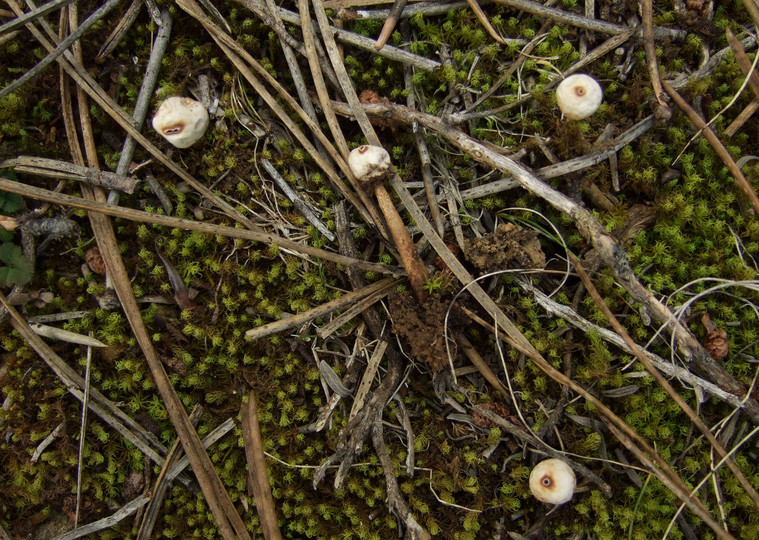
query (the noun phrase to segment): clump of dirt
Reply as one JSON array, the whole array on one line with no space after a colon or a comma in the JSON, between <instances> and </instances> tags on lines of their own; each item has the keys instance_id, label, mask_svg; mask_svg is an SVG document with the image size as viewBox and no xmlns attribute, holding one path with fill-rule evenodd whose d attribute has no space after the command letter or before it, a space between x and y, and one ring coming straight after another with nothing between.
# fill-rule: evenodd
<instances>
[{"instance_id":1,"label":"clump of dirt","mask_svg":"<svg viewBox=\"0 0 759 540\"><path fill-rule=\"evenodd\" d=\"M422 307L411 294L395 294L390 297L389 302L390 311L393 323L393 332L402 337L411 349L412 356L431 367L435 372L442 369L449 363L445 345L444 326L445 317L449 302L439 296L430 296ZM449 348L454 359L456 352L456 343L451 339ZM452 326L458 324L449 317Z\"/></svg>"},{"instance_id":2,"label":"clump of dirt","mask_svg":"<svg viewBox=\"0 0 759 540\"><path fill-rule=\"evenodd\" d=\"M493 233L485 236L467 241L464 252L466 259L479 269L489 272L511 268L545 268L546 260L538 239L538 232L519 228L510 223L499 225Z\"/></svg>"}]
</instances>

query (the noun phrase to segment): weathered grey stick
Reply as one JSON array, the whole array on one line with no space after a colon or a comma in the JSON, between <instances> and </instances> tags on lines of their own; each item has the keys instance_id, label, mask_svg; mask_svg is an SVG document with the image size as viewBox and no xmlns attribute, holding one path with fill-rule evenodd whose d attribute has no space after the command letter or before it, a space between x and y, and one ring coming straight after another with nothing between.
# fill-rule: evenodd
<instances>
[{"instance_id":1,"label":"weathered grey stick","mask_svg":"<svg viewBox=\"0 0 759 540\"><path fill-rule=\"evenodd\" d=\"M584 29L609 34L622 34L630 29L625 26L616 24L597 19L588 18L584 16L550 7L531 0L494 0L495 3L509 6L522 11L549 18L558 22ZM683 39L688 35L688 31L658 27L654 27L654 36L658 39Z\"/></svg>"},{"instance_id":2,"label":"weathered grey stick","mask_svg":"<svg viewBox=\"0 0 759 540\"><path fill-rule=\"evenodd\" d=\"M378 52L375 48L375 42L373 39L342 29L337 28L333 26L329 26L329 31L338 40L342 42L404 64L408 64L425 71L434 71L442 67L440 62L417 55L389 45L384 47ZM302 22L299 14L280 8L279 12L282 19L286 22L300 26Z\"/></svg>"},{"instance_id":3,"label":"weathered grey stick","mask_svg":"<svg viewBox=\"0 0 759 540\"><path fill-rule=\"evenodd\" d=\"M62 7L72 2L74 0L54 0L35 9L0 26L0 34L10 31L34 20L39 17L44 15L51 11Z\"/></svg>"},{"instance_id":4,"label":"weathered grey stick","mask_svg":"<svg viewBox=\"0 0 759 540\"><path fill-rule=\"evenodd\" d=\"M315 307L306 311L274 322L266 325L248 330L245 335L247 339L253 340L290 329L329 314L335 311L351 306L356 302L370 295L387 287L389 284L395 282L390 277L361 289L347 293L339 298Z\"/></svg>"},{"instance_id":5,"label":"weathered grey stick","mask_svg":"<svg viewBox=\"0 0 759 540\"><path fill-rule=\"evenodd\" d=\"M0 162L0 168L13 168L17 172L33 174L47 177L74 180L109 189L118 189L128 193L132 193L137 183L135 179L116 173L97 170L63 161L31 156L21 156Z\"/></svg>"},{"instance_id":6,"label":"weathered grey stick","mask_svg":"<svg viewBox=\"0 0 759 540\"><path fill-rule=\"evenodd\" d=\"M119 20L117 25L105 40L96 57L96 61L103 61L116 47L120 42L136 20L143 4L143 0L133 0L131 5Z\"/></svg>"},{"instance_id":7,"label":"weathered grey stick","mask_svg":"<svg viewBox=\"0 0 759 540\"><path fill-rule=\"evenodd\" d=\"M269 160L263 159L261 162L264 168L272 179L296 208L312 225L318 229L320 233L330 240L330 242L335 241L335 236L318 217L314 212L299 196L289 185L279 173Z\"/></svg>"},{"instance_id":8,"label":"weathered grey stick","mask_svg":"<svg viewBox=\"0 0 759 540\"><path fill-rule=\"evenodd\" d=\"M90 27L105 16L111 9L117 5L120 0L108 0L108 2L101 6L72 33L65 39L52 51L43 58L39 63L29 70L16 80L0 90L0 99L5 97L35 77L62 54L67 51L70 46L80 38L83 33Z\"/></svg>"},{"instance_id":9,"label":"weathered grey stick","mask_svg":"<svg viewBox=\"0 0 759 540\"><path fill-rule=\"evenodd\" d=\"M134 111L132 115L136 129L141 129L146 117L150 100L157 81L162 59L168 46L172 25L172 19L168 9L161 13L161 23L148 62L145 75L136 102ZM116 174L124 175L128 173L137 143L131 135L127 133L116 170ZM111 190L108 196L108 203L118 205L119 195L118 191Z\"/></svg>"},{"instance_id":10,"label":"weathered grey stick","mask_svg":"<svg viewBox=\"0 0 759 540\"><path fill-rule=\"evenodd\" d=\"M57 536L52 540L72 540L112 527L148 503L151 500L143 495L141 495L128 503L111 515L73 530L67 533Z\"/></svg>"},{"instance_id":11,"label":"weathered grey stick","mask_svg":"<svg viewBox=\"0 0 759 540\"><path fill-rule=\"evenodd\" d=\"M110 216L121 217L135 221L198 231L271 244L300 253L369 271L399 276L404 274L400 268L347 257L284 238L277 235L201 222L150 213L71 196L0 178L0 189L48 202L102 213Z\"/></svg>"}]
</instances>

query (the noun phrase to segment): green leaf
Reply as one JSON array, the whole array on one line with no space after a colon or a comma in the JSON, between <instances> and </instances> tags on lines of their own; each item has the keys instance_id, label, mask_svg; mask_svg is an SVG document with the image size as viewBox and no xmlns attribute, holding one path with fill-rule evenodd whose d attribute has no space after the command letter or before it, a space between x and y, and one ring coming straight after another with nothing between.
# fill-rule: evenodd
<instances>
[{"instance_id":1,"label":"green leaf","mask_svg":"<svg viewBox=\"0 0 759 540\"><path fill-rule=\"evenodd\" d=\"M22 202L22 198L20 195L3 191L0 191L0 212L8 215L18 210L21 206Z\"/></svg>"},{"instance_id":2,"label":"green leaf","mask_svg":"<svg viewBox=\"0 0 759 540\"><path fill-rule=\"evenodd\" d=\"M19 284L23 284L29 282L33 275L34 268L32 262L23 256L21 248L9 242L0 244L0 260L9 266L4 267L0 267L0 286L4 287Z\"/></svg>"},{"instance_id":3,"label":"green leaf","mask_svg":"<svg viewBox=\"0 0 759 540\"><path fill-rule=\"evenodd\" d=\"M0 261L1 261L9 265L14 265L14 261L24 256L20 247L8 242L4 242L0 247Z\"/></svg>"},{"instance_id":4,"label":"green leaf","mask_svg":"<svg viewBox=\"0 0 759 540\"><path fill-rule=\"evenodd\" d=\"M17 194L0 191L0 212L7 214L11 214L20 208L22 203L22 197ZM0 178L3 178L11 180L18 180L18 178L12 169L0 169Z\"/></svg>"}]
</instances>

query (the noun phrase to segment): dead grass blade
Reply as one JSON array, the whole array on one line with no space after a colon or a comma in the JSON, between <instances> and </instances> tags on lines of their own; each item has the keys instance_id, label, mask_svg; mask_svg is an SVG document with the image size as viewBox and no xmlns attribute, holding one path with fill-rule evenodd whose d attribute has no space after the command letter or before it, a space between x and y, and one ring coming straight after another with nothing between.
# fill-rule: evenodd
<instances>
[{"instance_id":1,"label":"dead grass blade","mask_svg":"<svg viewBox=\"0 0 759 540\"><path fill-rule=\"evenodd\" d=\"M256 503L256 507L265 540L278 540L282 538L279 528L275 506L267 471L257 411L257 400L255 391L251 390L248 396L248 402L241 407L241 424L245 449L245 453L248 465L248 491L253 493Z\"/></svg>"},{"instance_id":2,"label":"dead grass blade","mask_svg":"<svg viewBox=\"0 0 759 540\"><path fill-rule=\"evenodd\" d=\"M84 386L84 394L82 404L82 410L80 423L79 446L77 474L76 487L76 499L74 523L75 528L78 526L81 501L81 493L84 453L86 436L87 416L90 394L90 386L92 355L92 347L87 347Z\"/></svg>"},{"instance_id":3,"label":"dead grass blade","mask_svg":"<svg viewBox=\"0 0 759 540\"><path fill-rule=\"evenodd\" d=\"M29 70L16 80L0 90L0 99L5 97L25 84L38 75L48 66L71 47L87 29L104 17L108 12L118 4L120 0L109 0L105 4L98 8L88 19L57 46L48 52L48 53L39 63Z\"/></svg>"},{"instance_id":4,"label":"dead grass blade","mask_svg":"<svg viewBox=\"0 0 759 540\"><path fill-rule=\"evenodd\" d=\"M126 12L120 18L118 23L107 38L101 47L96 57L96 61L103 61L116 47L125 36L128 31L136 20L143 4L143 0L133 0Z\"/></svg>"},{"instance_id":5,"label":"dead grass blade","mask_svg":"<svg viewBox=\"0 0 759 540\"><path fill-rule=\"evenodd\" d=\"M392 278L387 278L361 289L352 291L334 300L322 304L311 309L273 322L263 326L245 331L246 338L253 340L294 328L301 325L329 314L335 311L349 307L363 299L374 294L385 291L393 287L398 282Z\"/></svg>"},{"instance_id":6,"label":"dead grass blade","mask_svg":"<svg viewBox=\"0 0 759 540\"><path fill-rule=\"evenodd\" d=\"M502 44L505 43L504 39L499 35L493 27L489 20L482 9L477 0L467 0L468 4L490 36L497 42Z\"/></svg>"},{"instance_id":7,"label":"dead grass blade","mask_svg":"<svg viewBox=\"0 0 759 540\"><path fill-rule=\"evenodd\" d=\"M663 81L663 88L668 93L675 103L688 117L697 129L701 131L706 139L728 168L746 198L751 204L756 214L759 215L759 199L753 187L743 174L727 150L713 131L700 116L685 100L676 90L665 81Z\"/></svg>"},{"instance_id":8,"label":"dead grass blade","mask_svg":"<svg viewBox=\"0 0 759 540\"><path fill-rule=\"evenodd\" d=\"M89 409L158 465L162 464L167 450L153 435L123 412L112 402L97 390L91 389L90 396ZM85 382L83 378L47 345L40 337L36 335L16 309L10 305L6 297L0 292L0 303L7 310L11 317L11 323L25 341L30 345L61 381L68 391L79 400L83 402Z\"/></svg>"},{"instance_id":9,"label":"dead grass blade","mask_svg":"<svg viewBox=\"0 0 759 540\"><path fill-rule=\"evenodd\" d=\"M203 232L209 234L215 234L278 246L298 254L310 256L361 270L377 272L383 274L388 274L398 277L403 275L403 270L397 267L365 261L331 252L287 239L274 234L190 220L146 212L109 204L102 201L84 199L63 194L22 183L0 178L0 188L12 193L65 206L96 212L115 217L120 217L134 221Z\"/></svg>"},{"instance_id":10,"label":"dead grass blade","mask_svg":"<svg viewBox=\"0 0 759 540\"><path fill-rule=\"evenodd\" d=\"M374 224L377 213L370 214L364 204L359 200L354 192L349 190L342 181L331 164L321 156L314 146L248 67L252 66L260 76L278 92L304 121L327 150L332 158L351 181L353 188L358 190L345 160L340 157L315 123L292 97L267 71L228 35L205 15L194 0L178 0L177 5L203 25L225 54L287 128L330 179L333 185L359 212L368 224Z\"/></svg>"},{"instance_id":11,"label":"dead grass blade","mask_svg":"<svg viewBox=\"0 0 759 540\"><path fill-rule=\"evenodd\" d=\"M655 368L611 311L595 287L581 263L571 252L567 252L577 273L596 304L612 327L622 338L638 360L644 366L646 370L669 395L687 416L690 420L702 433L710 443L720 458L727 456L727 452L703 421L661 373ZM727 459L725 463L738 480L755 505L759 510L759 496L749 481L738 468L733 460Z\"/></svg>"},{"instance_id":12,"label":"dead grass blade","mask_svg":"<svg viewBox=\"0 0 759 540\"><path fill-rule=\"evenodd\" d=\"M54 10L62 7L72 2L74 0L54 0L36 8L31 11L16 18L0 26L0 34L7 32L33 21L39 17L44 15Z\"/></svg>"},{"instance_id":13,"label":"dead grass blade","mask_svg":"<svg viewBox=\"0 0 759 540\"><path fill-rule=\"evenodd\" d=\"M397 282L394 281L385 287L370 294L359 300L345 311L317 330L317 334L320 338L325 339L349 322L355 317L359 315L383 298L388 295Z\"/></svg>"}]
</instances>

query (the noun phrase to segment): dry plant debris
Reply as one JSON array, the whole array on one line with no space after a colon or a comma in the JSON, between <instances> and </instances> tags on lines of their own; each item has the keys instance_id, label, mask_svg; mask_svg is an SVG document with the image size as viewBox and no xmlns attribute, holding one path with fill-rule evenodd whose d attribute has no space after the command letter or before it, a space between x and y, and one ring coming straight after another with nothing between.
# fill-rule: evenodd
<instances>
[{"instance_id":1,"label":"dry plant debris","mask_svg":"<svg viewBox=\"0 0 759 540\"><path fill-rule=\"evenodd\" d=\"M0 234L0 305L0 537L44 537L63 523L63 538L315 537L322 538L577 538L758 538L759 322L759 201L755 193L757 104L755 5L685 2L628 4L606 0L584 5L526 0L447 2L357 0L50 2L36 9L8 0L0 11ZM580 490L549 514L530 494L530 470L544 455L572 466ZM195 97L202 130L173 147L145 122L174 96ZM587 112L566 112L561 80L577 80L581 72L599 82ZM351 150L381 147L388 169L366 187L351 166ZM158 130L184 133L173 119Z\"/></svg>"}]
</instances>

